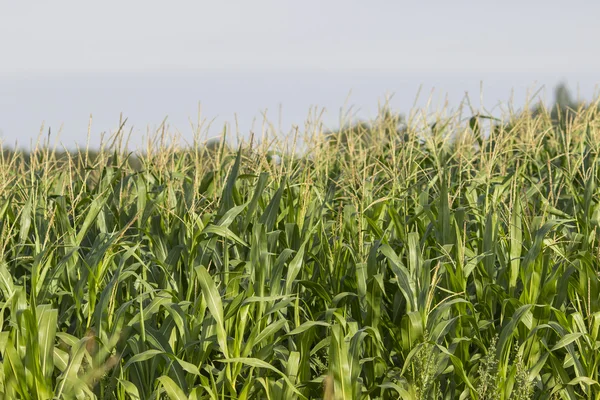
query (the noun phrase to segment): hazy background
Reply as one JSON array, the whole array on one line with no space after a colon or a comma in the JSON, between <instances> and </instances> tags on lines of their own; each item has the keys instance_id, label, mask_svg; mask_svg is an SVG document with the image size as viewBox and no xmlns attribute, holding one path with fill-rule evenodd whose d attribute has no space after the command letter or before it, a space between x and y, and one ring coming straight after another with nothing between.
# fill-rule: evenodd
<instances>
[{"instance_id":1,"label":"hazy background","mask_svg":"<svg viewBox=\"0 0 600 400\"><path fill-rule=\"evenodd\" d=\"M360 118L374 117L379 102L392 93L391 108L406 113L412 106L420 86L422 90L417 106L423 106L432 94L433 109L442 107L447 98L451 107L457 107L468 91L473 105L499 114L499 104L512 100L515 108L523 107L527 94L545 86L545 98L551 102L553 86L565 80L576 96L591 100L600 82L600 26L597 22L600 5L589 1L511 1L494 2L452 1L407 2L397 1L237 1L219 2L197 1L106 1L95 3L61 0L49 2L0 2L0 140L27 146L45 121L45 132L50 126L54 135L62 125L61 141L68 147L85 143L89 116L93 113L92 144L98 145L101 133L117 127L121 111L134 129L134 144L139 144L147 128L154 129L166 116L170 128L191 139L190 119L197 122L199 101L202 105L202 117L215 121L210 135L218 135L226 120L233 123L236 112L241 133L260 132L261 112L268 108L267 116L286 133L294 123L302 126L311 106L325 107L324 123L333 129L340 123L340 106L352 106Z\"/></svg>"}]
</instances>

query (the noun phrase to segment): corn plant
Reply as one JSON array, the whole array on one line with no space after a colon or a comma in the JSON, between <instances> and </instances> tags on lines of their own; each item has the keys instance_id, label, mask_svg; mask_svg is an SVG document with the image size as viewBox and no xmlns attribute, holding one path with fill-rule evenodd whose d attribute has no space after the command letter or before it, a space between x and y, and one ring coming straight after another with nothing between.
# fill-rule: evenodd
<instances>
[{"instance_id":1,"label":"corn plant","mask_svg":"<svg viewBox=\"0 0 600 400\"><path fill-rule=\"evenodd\" d=\"M387 111L375 122L333 134L307 123L302 152L278 142L268 128L258 145L253 138L233 148L223 139L217 146L202 147L200 136L188 147L159 134L145 149L130 153L123 144L122 130L95 153L85 150L62 154L43 142L29 153L3 148L0 161L0 396L7 399L319 399L596 399L600 397L600 290L598 229L600 225L600 124L593 109L580 108L566 124L555 125L547 112L506 116L506 122L479 116L421 114L408 119L403 130Z\"/></svg>"}]
</instances>

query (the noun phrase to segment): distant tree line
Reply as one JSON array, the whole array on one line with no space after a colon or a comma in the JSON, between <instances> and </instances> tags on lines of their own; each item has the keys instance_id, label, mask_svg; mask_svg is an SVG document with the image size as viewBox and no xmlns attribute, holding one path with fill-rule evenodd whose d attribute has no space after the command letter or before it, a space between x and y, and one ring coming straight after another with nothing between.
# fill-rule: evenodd
<instances>
[{"instance_id":1,"label":"distant tree line","mask_svg":"<svg viewBox=\"0 0 600 400\"><path fill-rule=\"evenodd\" d=\"M394 112L385 106L380 112L378 117L372 121L366 121L362 120L351 123L334 130L326 131L325 136L330 144L346 148L351 145L350 141L360 141L364 144L373 142L378 139L378 145L387 146L394 142L399 143L408 140L406 121L403 114ZM554 127L563 129L570 124L578 113L583 110L588 110L592 107L598 108L596 103L590 104L574 99L566 84L562 83L554 88L554 104L549 108L545 108L540 102L531 109L522 111L529 113L534 117L540 117L547 115ZM227 144L222 143L221 139L212 139L203 145L202 150L213 156L217 156L223 152L227 153L231 150ZM5 148L2 155L5 159L9 159L16 154L20 155L25 164L30 164L32 153L28 151ZM143 169L141 159L132 153L124 161L135 170ZM470 123L472 131L478 131L480 126L480 119L496 119L488 116L476 115L471 118ZM75 152L59 151L53 156L56 161L66 161ZM444 124L439 121L430 125L432 133L443 131ZM98 151L89 150L87 160L93 164L100 154ZM511 130L511 123L506 124L500 120L493 128Z\"/></svg>"}]
</instances>

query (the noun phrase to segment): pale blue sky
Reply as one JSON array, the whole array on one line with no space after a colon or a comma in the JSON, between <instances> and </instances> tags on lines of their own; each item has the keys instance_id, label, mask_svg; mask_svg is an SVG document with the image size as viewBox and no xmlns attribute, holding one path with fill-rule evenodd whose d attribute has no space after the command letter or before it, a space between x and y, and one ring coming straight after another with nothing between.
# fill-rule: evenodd
<instances>
[{"instance_id":1,"label":"pale blue sky","mask_svg":"<svg viewBox=\"0 0 600 400\"><path fill-rule=\"evenodd\" d=\"M600 80L599 23L600 5L590 1L482 1L310 1L114 1L91 2L58 0L49 2L0 2L0 128L4 142L26 145L38 132L43 121L55 131L63 124L62 142L68 146L86 141L88 114L94 114L93 143L99 142L99 133L116 127L120 111L130 118L137 143L148 125L154 127L167 116L172 128L191 138L188 117L196 121L197 104L201 101L205 118L217 118L214 133L237 112L243 135L251 129L252 119L265 109L277 125L280 103L282 107L282 129L287 131L293 123L302 125L310 106L326 107L325 122L333 127L350 90L350 101L363 117L372 117L384 95L394 93L392 106L399 111L408 111L421 84L422 105L434 88L434 105L440 106L447 95L451 105L456 107L467 91L476 106L480 106L480 84L483 80L483 105L492 109L499 101L508 102L513 89L516 107L522 106L527 92L546 84L549 99L553 85L564 79L586 99L591 99Z\"/></svg>"}]
</instances>

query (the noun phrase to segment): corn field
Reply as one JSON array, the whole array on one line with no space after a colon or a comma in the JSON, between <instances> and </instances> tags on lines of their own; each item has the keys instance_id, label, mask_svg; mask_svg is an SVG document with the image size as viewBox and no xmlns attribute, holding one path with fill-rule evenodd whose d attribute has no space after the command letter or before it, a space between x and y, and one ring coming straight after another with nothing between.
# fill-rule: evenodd
<instances>
[{"instance_id":1,"label":"corn field","mask_svg":"<svg viewBox=\"0 0 600 400\"><path fill-rule=\"evenodd\" d=\"M160 134L142 151L128 153L120 132L94 155L86 150L61 154L44 142L29 153L3 150L0 165L0 396L5 399L329 399L600 399L600 250L598 232L600 221L600 124L595 110L583 108L562 124L551 120L549 113L511 115L501 122L481 116L462 118L458 115L428 117L416 113L399 135L395 118L381 118L367 127L326 135L319 129L305 129L302 152L268 140L248 140L231 149L224 138L220 145L210 149L198 142L185 146Z\"/></svg>"}]
</instances>

